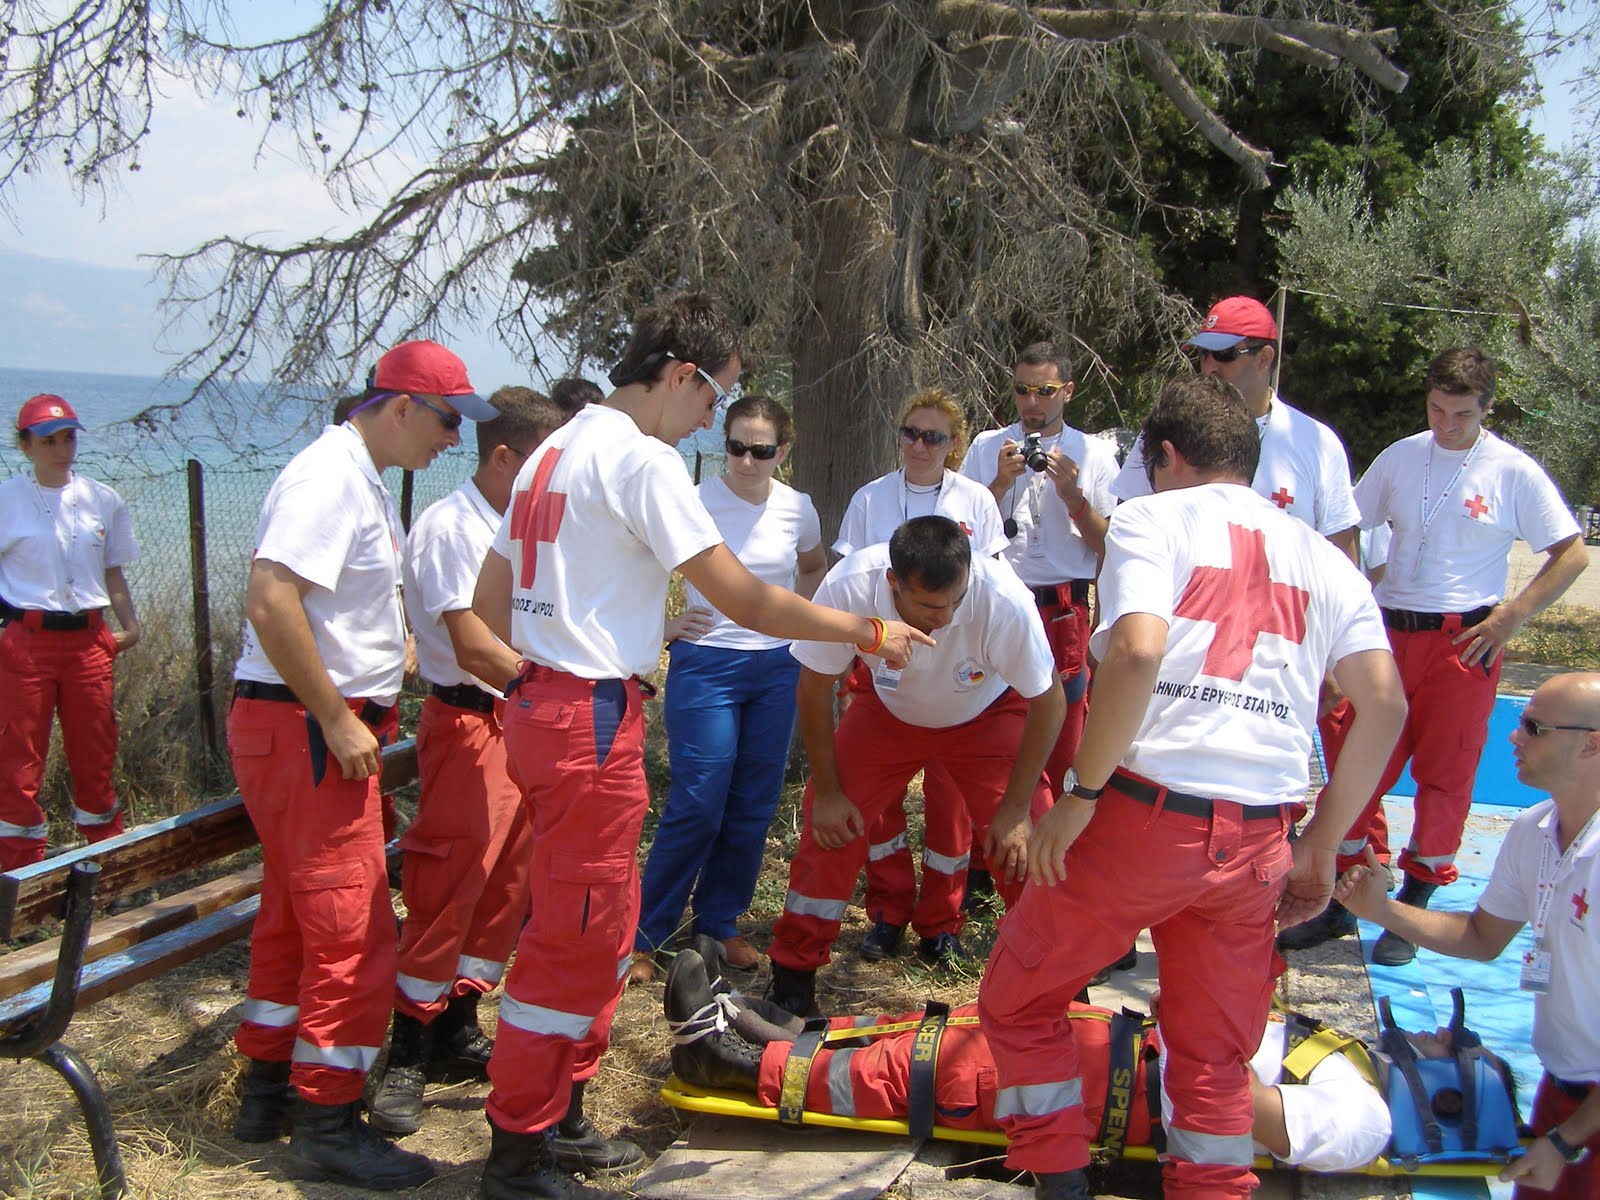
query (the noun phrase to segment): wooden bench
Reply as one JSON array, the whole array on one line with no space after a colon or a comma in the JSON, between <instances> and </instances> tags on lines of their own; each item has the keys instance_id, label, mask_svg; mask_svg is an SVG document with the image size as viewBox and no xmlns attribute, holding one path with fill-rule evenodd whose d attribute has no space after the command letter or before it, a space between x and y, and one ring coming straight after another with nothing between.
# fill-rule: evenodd
<instances>
[{"instance_id":1,"label":"wooden bench","mask_svg":"<svg viewBox=\"0 0 1600 1200\"><path fill-rule=\"evenodd\" d=\"M240 938L250 931L259 906L262 871L258 863L122 912L95 918L94 907L144 892L258 843L241 798L235 795L11 872L0 873L0 941L23 938L54 922L64 921L61 935L0 956L0 1058L36 1058L60 1073L73 1091L88 1128L103 1200L121 1196L126 1185L104 1093L87 1065L59 1041L76 1009L117 993ZM415 742L407 739L383 751L381 782L388 793L417 779Z\"/></svg>"}]
</instances>

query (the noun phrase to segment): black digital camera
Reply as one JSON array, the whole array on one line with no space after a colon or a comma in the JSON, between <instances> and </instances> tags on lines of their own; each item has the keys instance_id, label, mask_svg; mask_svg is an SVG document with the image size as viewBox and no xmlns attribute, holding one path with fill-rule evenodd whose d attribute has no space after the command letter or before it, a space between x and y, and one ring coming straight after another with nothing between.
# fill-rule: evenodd
<instances>
[{"instance_id":1,"label":"black digital camera","mask_svg":"<svg viewBox=\"0 0 1600 1200\"><path fill-rule=\"evenodd\" d=\"M1035 472L1041 473L1046 471L1049 463L1048 453L1041 446L1042 435L1038 433L1026 433L1021 448L1027 468Z\"/></svg>"}]
</instances>

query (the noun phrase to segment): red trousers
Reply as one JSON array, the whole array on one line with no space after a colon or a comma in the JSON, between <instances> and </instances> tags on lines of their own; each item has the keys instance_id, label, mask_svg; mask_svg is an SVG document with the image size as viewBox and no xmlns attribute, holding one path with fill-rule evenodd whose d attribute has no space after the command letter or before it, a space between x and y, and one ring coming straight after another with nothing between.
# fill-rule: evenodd
<instances>
[{"instance_id":1,"label":"red trousers","mask_svg":"<svg viewBox=\"0 0 1600 1200\"><path fill-rule=\"evenodd\" d=\"M927 763L943 766L964 800L976 840L980 843L1004 794L1020 742L1028 702L1009 689L977 717L961 725L937 729L911 725L890 714L874 691L858 695L845 712L834 737L839 784L870 831L885 808L899 799L912 776ZM825 850L815 841L811 827L812 786L808 784L804 800L805 822L791 871L784 913L775 924L769 954L774 962L791 969L814 970L827 962L846 907L868 854L868 838L858 836L841 849ZM1035 787L1032 805L1035 814L1043 812L1051 800L1042 776ZM997 879L1003 898L1014 898L1018 889Z\"/></svg>"},{"instance_id":2,"label":"red trousers","mask_svg":"<svg viewBox=\"0 0 1600 1200\"><path fill-rule=\"evenodd\" d=\"M1586 1142L1590 1156L1583 1163L1567 1165L1553 1190L1545 1191L1522 1185L1514 1188L1514 1200L1596 1200L1600 1195L1600 1135ZM1583 1101L1568 1094L1547 1074L1542 1077L1536 1094L1530 1124L1535 1135L1541 1136L1570 1117Z\"/></svg>"},{"instance_id":3,"label":"red trousers","mask_svg":"<svg viewBox=\"0 0 1600 1200\"><path fill-rule=\"evenodd\" d=\"M388 1029L396 966L396 928L387 880L379 779L346 780L322 740L321 728L298 703L236 698L228 718L229 745L239 790L262 844L264 873L260 909L253 929L247 998L235 1045L249 1058L292 1062L291 1082L307 1100L331 1106L359 1099ZM398 726L396 710L351 700L351 710L361 713L382 744L392 740Z\"/></svg>"},{"instance_id":4,"label":"red trousers","mask_svg":"<svg viewBox=\"0 0 1600 1200\"><path fill-rule=\"evenodd\" d=\"M809 1111L866 1119L904 1120L908 1117L914 1031L877 1037L861 1048L818 1049L809 1075L804 1108ZM994 1111L996 1092L994 1061L981 1026L948 1024L942 1035L934 1075L936 1125L969 1130L1000 1130ZM1069 1028L1083 1072L1083 1107L1088 1124L1098 1130L1107 1094L1111 1010L1073 1002L1069 1016ZM1134 1076L1129 1083L1131 1108L1125 1145L1144 1145L1149 1143L1150 1127L1145 1075L1147 1061L1142 1054L1134 1063ZM782 1074L793 1043L772 1041L763 1050L756 1093L761 1104L776 1107L780 1099ZM922 1012L880 1018L880 1024L920 1021ZM829 1023L835 1029L860 1028L857 1018L837 1017ZM951 1018L976 1016L976 1004L952 1009Z\"/></svg>"},{"instance_id":5,"label":"red trousers","mask_svg":"<svg viewBox=\"0 0 1600 1200\"><path fill-rule=\"evenodd\" d=\"M500 716L452 706L431 694L423 706L416 736L421 791L417 814L400 842L405 852L402 889L407 911L400 937L395 1009L427 1023L443 1011L451 996L488 992L500 981L528 910L528 871L531 831L519 787L510 779Z\"/></svg>"},{"instance_id":6,"label":"red trousers","mask_svg":"<svg viewBox=\"0 0 1600 1200\"><path fill-rule=\"evenodd\" d=\"M1088 711L1088 689L1092 674L1088 665L1088 644L1090 632L1088 604L1070 600L1070 585L1064 584L1058 588L1059 598L1055 604L1039 603L1039 612L1066 697L1067 707L1060 734L1047 761L1045 771L1053 796L1061 793L1066 770L1075 763Z\"/></svg>"},{"instance_id":7,"label":"red trousers","mask_svg":"<svg viewBox=\"0 0 1600 1200\"><path fill-rule=\"evenodd\" d=\"M960 790L942 763L930 762L924 769L924 826L921 882L919 887L909 843L904 803L891 803L870 828L865 905L869 918L902 927L909 923L922 938L960 931L965 918L961 905L973 844L972 822Z\"/></svg>"},{"instance_id":8,"label":"red trousers","mask_svg":"<svg viewBox=\"0 0 1600 1200\"><path fill-rule=\"evenodd\" d=\"M48 751L52 719L59 713L64 748L74 787L74 819L79 830L91 843L124 832L112 780L118 737L113 701L115 639L98 611L90 613L87 629L66 631L41 629L37 611L9 621L0 637L0 872L42 860L49 826L38 801Z\"/></svg>"},{"instance_id":9,"label":"red trousers","mask_svg":"<svg viewBox=\"0 0 1600 1200\"><path fill-rule=\"evenodd\" d=\"M533 665L505 709L505 740L513 777L521 784L532 825L530 864L531 915L521 934L507 981L489 1074L494 1087L485 1107L494 1125L511 1132L537 1132L557 1123L568 1109L571 1082L592 1078L609 1040L610 1027L632 951L639 909L638 845L649 796L643 762L644 722L637 681L589 681Z\"/></svg>"},{"instance_id":10,"label":"red trousers","mask_svg":"<svg viewBox=\"0 0 1600 1200\"><path fill-rule=\"evenodd\" d=\"M1425 883L1448 884L1459 878L1455 860L1472 799L1474 781L1485 742L1503 659L1498 657L1490 668L1463 665L1451 638L1463 629L1458 616L1451 614L1440 631L1406 632L1390 629L1388 635L1406 694L1408 712L1402 732L1374 793L1342 843L1337 868L1342 871L1362 860L1362 848L1370 842L1382 858L1389 848L1381 800L1394 785L1409 758L1417 788L1414 825L1409 846L1400 854L1400 865L1406 873ZM1330 775L1348 732L1348 720L1323 731Z\"/></svg>"},{"instance_id":11,"label":"red trousers","mask_svg":"<svg viewBox=\"0 0 1600 1200\"><path fill-rule=\"evenodd\" d=\"M1248 1061L1259 1046L1270 1004L1275 909L1291 864L1287 813L1215 801L1211 816L1188 815L1144 804L1121 794L1114 774L1091 822L1067 852L1065 882L1049 889L1030 883L1003 921L979 993L979 1010L998 1073L997 1117L1009 1140L1008 1166L1054 1173L1086 1166L1093 1127L1084 1106L1087 1082L1068 1027L1068 1003L1098 969L1122 953L1144 927L1152 930L1162 993L1160 1028L1167 1059L1165 1082L1174 1110L1163 1164L1166 1196L1246 1198L1255 1185Z\"/></svg>"}]
</instances>

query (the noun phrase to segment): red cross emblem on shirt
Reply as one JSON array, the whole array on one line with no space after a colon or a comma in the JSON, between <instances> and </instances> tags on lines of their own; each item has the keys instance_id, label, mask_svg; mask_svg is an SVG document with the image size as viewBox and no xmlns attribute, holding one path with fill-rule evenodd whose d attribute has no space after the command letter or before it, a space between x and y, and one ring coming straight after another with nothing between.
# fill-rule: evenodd
<instances>
[{"instance_id":1,"label":"red cross emblem on shirt","mask_svg":"<svg viewBox=\"0 0 1600 1200\"><path fill-rule=\"evenodd\" d=\"M1480 519L1489 511L1489 507L1480 494L1464 502L1464 506L1475 521Z\"/></svg>"},{"instance_id":2,"label":"red cross emblem on shirt","mask_svg":"<svg viewBox=\"0 0 1600 1200\"><path fill-rule=\"evenodd\" d=\"M562 453L558 448L547 451L537 466L529 489L517 495L513 506L510 533L511 540L521 543L521 562L517 586L524 590L531 588L536 576L538 542L554 543L563 518L566 498L564 493L549 491L549 482Z\"/></svg>"},{"instance_id":3,"label":"red cross emblem on shirt","mask_svg":"<svg viewBox=\"0 0 1600 1200\"><path fill-rule=\"evenodd\" d=\"M1201 566L1194 570L1173 615L1214 623L1216 630L1200 671L1207 675L1239 681L1251 664L1256 643L1261 634L1274 633L1296 643L1304 642L1309 591L1272 580L1264 546L1264 532L1229 523L1231 567Z\"/></svg>"},{"instance_id":4,"label":"red cross emblem on shirt","mask_svg":"<svg viewBox=\"0 0 1600 1200\"><path fill-rule=\"evenodd\" d=\"M1584 923L1589 907L1586 897L1587 889L1585 888L1582 892L1573 894L1571 898L1574 908L1574 919L1580 923Z\"/></svg>"},{"instance_id":5,"label":"red cross emblem on shirt","mask_svg":"<svg viewBox=\"0 0 1600 1200\"><path fill-rule=\"evenodd\" d=\"M1294 503L1294 496L1288 492L1286 485L1280 485L1279 489L1269 497L1280 509L1285 510Z\"/></svg>"}]
</instances>

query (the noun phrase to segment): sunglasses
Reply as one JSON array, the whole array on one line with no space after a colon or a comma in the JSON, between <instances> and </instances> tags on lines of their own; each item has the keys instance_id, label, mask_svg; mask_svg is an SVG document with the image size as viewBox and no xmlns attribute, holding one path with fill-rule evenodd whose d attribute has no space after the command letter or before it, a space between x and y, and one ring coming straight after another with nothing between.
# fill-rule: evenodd
<instances>
[{"instance_id":1,"label":"sunglasses","mask_svg":"<svg viewBox=\"0 0 1600 1200\"><path fill-rule=\"evenodd\" d=\"M1035 385L1031 385L1020 382L1014 382L1013 387L1014 393L1018 396L1027 396L1031 395L1046 399L1052 398L1058 393L1064 390L1067 385L1060 383L1047 383Z\"/></svg>"},{"instance_id":2,"label":"sunglasses","mask_svg":"<svg viewBox=\"0 0 1600 1200\"><path fill-rule=\"evenodd\" d=\"M464 418L457 412L447 412L424 400L420 396L412 395L411 400L432 412L438 417L443 428L448 432L456 432L461 426Z\"/></svg>"},{"instance_id":3,"label":"sunglasses","mask_svg":"<svg viewBox=\"0 0 1600 1200\"><path fill-rule=\"evenodd\" d=\"M776 457L779 450L778 445L755 443L746 443L729 437L725 442L725 451L729 458L742 458L747 454L757 461L769 461Z\"/></svg>"},{"instance_id":4,"label":"sunglasses","mask_svg":"<svg viewBox=\"0 0 1600 1200\"><path fill-rule=\"evenodd\" d=\"M909 446L919 441L930 447L939 447L948 443L951 439L951 435L937 430L918 429L904 424L899 430L899 436L902 442Z\"/></svg>"},{"instance_id":5,"label":"sunglasses","mask_svg":"<svg viewBox=\"0 0 1600 1200\"><path fill-rule=\"evenodd\" d=\"M1559 731L1600 732L1596 727L1565 724L1544 724L1523 715L1519 720L1519 728L1525 736L1532 738L1539 738L1551 732Z\"/></svg>"},{"instance_id":6,"label":"sunglasses","mask_svg":"<svg viewBox=\"0 0 1600 1200\"><path fill-rule=\"evenodd\" d=\"M1255 353L1265 347L1261 345L1253 346L1236 346L1220 350L1215 350L1195 347L1196 357L1201 360L1208 358L1223 364L1231 363L1242 357Z\"/></svg>"}]
</instances>

